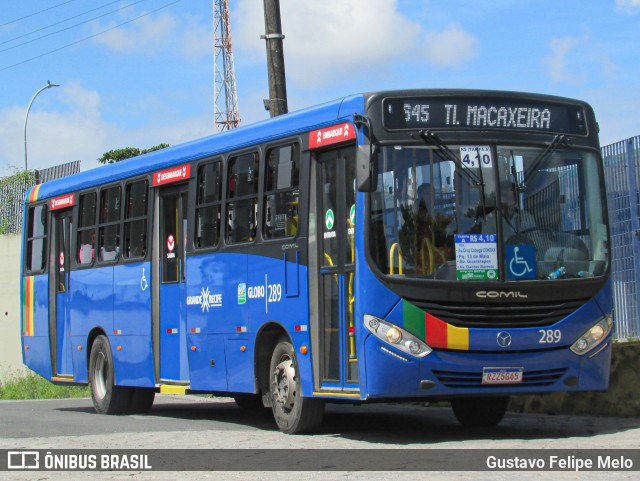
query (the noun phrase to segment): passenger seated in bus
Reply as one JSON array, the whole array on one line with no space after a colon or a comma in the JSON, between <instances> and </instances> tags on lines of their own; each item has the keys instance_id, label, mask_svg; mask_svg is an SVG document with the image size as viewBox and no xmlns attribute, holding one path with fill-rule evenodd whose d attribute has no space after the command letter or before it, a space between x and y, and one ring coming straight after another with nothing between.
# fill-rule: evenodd
<instances>
[{"instance_id":1,"label":"passenger seated in bus","mask_svg":"<svg viewBox=\"0 0 640 481\"><path fill-rule=\"evenodd\" d=\"M81 244L78 255L78 262L81 264L89 264L93 262L95 258L95 233L92 233L91 242L90 244Z\"/></svg>"}]
</instances>

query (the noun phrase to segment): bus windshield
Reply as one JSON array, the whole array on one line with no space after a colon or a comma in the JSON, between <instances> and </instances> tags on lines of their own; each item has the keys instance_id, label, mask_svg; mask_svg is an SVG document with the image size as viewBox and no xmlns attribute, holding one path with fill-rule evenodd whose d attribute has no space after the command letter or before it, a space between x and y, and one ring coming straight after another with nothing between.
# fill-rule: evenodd
<instances>
[{"instance_id":1,"label":"bus windshield","mask_svg":"<svg viewBox=\"0 0 640 481\"><path fill-rule=\"evenodd\" d=\"M420 145L396 145L380 147L378 155L378 190L371 193L368 241L370 258L384 275L452 281L524 281L587 278L604 275L608 265L607 232L603 203L601 171L597 153L552 144L550 148L502 145L451 145L438 148Z\"/></svg>"}]
</instances>

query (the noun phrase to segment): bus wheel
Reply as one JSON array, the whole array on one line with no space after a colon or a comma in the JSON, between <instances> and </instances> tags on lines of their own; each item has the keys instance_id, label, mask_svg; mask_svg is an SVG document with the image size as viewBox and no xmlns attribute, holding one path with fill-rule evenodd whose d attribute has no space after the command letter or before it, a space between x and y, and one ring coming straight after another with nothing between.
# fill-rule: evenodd
<instances>
[{"instance_id":1,"label":"bus wheel","mask_svg":"<svg viewBox=\"0 0 640 481\"><path fill-rule=\"evenodd\" d=\"M297 366L295 354L292 344L285 338L281 338L277 344L273 352L270 365L270 389L273 414L279 429L286 434L297 434L310 431L315 428L321 423L324 412L324 400L306 397L302 397L299 372Z\"/></svg>"},{"instance_id":2,"label":"bus wheel","mask_svg":"<svg viewBox=\"0 0 640 481\"><path fill-rule=\"evenodd\" d=\"M460 424L466 427L487 427L494 426L500 423L504 416L508 406L509 400L509 396L498 396L494 397L462 398L453 399L451 403L453 411Z\"/></svg>"},{"instance_id":3,"label":"bus wheel","mask_svg":"<svg viewBox=\"0 0 640 481\"><path fill-rule=\"evenodd\" d=\"M155 388L132 388L131 403L129 407L129 412L133 414L143 414L147 413L151 410L155 397Z\"/></svg>"},{"instance_id":4,"label":"bus wheel","mask_svg":"<svg viewBox=\"0 0 640 481\"><path fill-rule=\"evenodd\" d=\"M115 386L115 376L113 359L109 342L106 336L100 335L95 340L92 346L89 361L89 381L94 407L99 414L123 414L128 412L130 404L132 392L131 388L119 386Z\"/></svg>"}]
</instances>

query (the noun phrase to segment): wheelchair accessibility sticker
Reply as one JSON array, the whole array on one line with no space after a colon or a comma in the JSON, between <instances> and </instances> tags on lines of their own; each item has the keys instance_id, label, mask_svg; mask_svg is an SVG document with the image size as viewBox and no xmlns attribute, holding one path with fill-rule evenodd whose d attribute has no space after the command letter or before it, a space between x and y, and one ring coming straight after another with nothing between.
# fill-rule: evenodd
<instances>
[{"instance_id":1,"label":"wheelchair accessibility sticker","mask_svg":"<svg viewBox=\"0 0 640 481\"><path fill-rule=\"evenodd\" d=\"M506 244L506 251L507 273L507 279L537 279L537 267L535 249L534 244Z\"/></svg>"}]
</instances>

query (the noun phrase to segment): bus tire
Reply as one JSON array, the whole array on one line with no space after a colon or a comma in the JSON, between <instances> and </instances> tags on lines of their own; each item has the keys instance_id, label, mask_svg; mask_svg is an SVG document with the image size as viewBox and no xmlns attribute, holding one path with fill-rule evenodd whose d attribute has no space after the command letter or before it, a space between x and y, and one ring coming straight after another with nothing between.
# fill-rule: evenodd
<instances>
[{"instance_id":1,"label":"bus tire","mask_svg":"<svg viewBox=\"0 0 640 481\"><path fill-rule=\"evenodd\" d=\"M456 398L451 401L452 408L455 415L460 424L466 427L487 427L496 426L503 418L506 412L509 402L509 396L494 396L490 397L464 398Z\"/></svg>"},{"instance_id":2,"label":"bus tire","mask_svg":"<svg viewBox=\"0 0 640 481\"><path fill-rule=\"evenodd\" d=\"M280 338L273 351L270 366L270 392L274 417L280 431L287 434L298 434L311 431L320 425L324 412L324 400L302 396L299 371L293 346L287 338Z\"/></svg>"},{"instance_id":3,"label":"bus tire","mask_svg":"<svg viewBox=\"0 0 640 481\"><path fill-rule=\"evenodd\" d=\"M131 403L129 408L129 412L133 414L143 414L147 413L151 410L155 397L155 388L138 388L132 388Z\"/></svg>"},{"instance_id":4,"label":"bus tire","mask_svg":"<svg viewBox=\"0 0 640 481\"><path fill-rule=\"evenodd\" d=\"M92 346L89 359L89 381L93 403L97 413L102 414L124 414L128 412L133 391L132 388L115 385L115 379L114 364L110 344L108 338L103 335L99 335L95 340Z\"/></svg>"}]
</instances>

